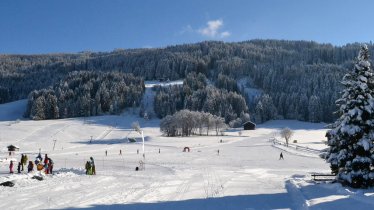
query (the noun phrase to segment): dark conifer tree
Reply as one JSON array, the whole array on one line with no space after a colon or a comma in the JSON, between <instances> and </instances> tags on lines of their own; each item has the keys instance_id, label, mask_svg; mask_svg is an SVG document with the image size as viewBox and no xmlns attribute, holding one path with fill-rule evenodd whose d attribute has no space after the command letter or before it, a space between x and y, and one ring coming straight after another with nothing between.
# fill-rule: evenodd
<instances>
[{"instance_id":1,"label":"dark conifer tree","mask_svg":"<svg viewBox=\"0 0 374 210\"><path fill-rule=\"evenodd\" d=\"M342 83L345 87L342 97L337 101L340 117L333 125L333 129L327 132L328 142L330 149L327 157L333 173L337 174L337 180L342 183L357 188L364 188L374 185L374 167L373 163L374 157L373 143L374 137L374 123L373 74L368 59L369 57L367 45L363 45L360 51L352 71L345 75Z\"/></svg>"}]
</instances>

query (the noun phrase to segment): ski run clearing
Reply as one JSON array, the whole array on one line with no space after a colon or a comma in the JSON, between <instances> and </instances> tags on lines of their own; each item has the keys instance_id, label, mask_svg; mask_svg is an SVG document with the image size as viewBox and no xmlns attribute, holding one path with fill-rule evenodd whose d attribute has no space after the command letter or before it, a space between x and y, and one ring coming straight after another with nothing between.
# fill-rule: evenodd
<instances>
[{"instance_id":1,"label":"ski run clearing","mask_svg":"<svg viewBox=\"0 0 374 210\"><path fill-rule=\"evenodd\" d=\"M296 139L299 146L320 150L325 148L325 125L294 121L271 121L258 126L255 131L243 131L239 136L239 130L233 129L226 132L224 136L162 137L160 132L158 119L145 120L134 115L130 110L119 116L102 116L96 117L40 121L20 120L26 101L20 101L12 103L0 105L0 183L7 181L15 181L15 187L0 187L0 209L93 209L180 210L184 209L188 210L211 209L216 210L291 209L374 209L374 189L361 190L346 188L338 184L312 182L311 173L330 173L329 165L315 153L283 146L278 144L274 145L270 140L274 138L283 141L276 133L283 127L290 127L295 133L291 141ZM40 149L43 155L47 153L54 161L54 175L42 175L45 179L41 181L30 178L38 172L9 175L9 159L16 160L15 169L22 153L27 154L30 160L34 160ZM145 170L135 171L142 157L141 135L132 130L131 124L137 120L144 132L145 140ZM84 165L91 155L95 159L97 176L85 175ZM6 147L11 144L18 146L20 151L10 158ZM135 138L137 143L129 143L127 138ZM191 152L182 152L184 147L190 147ZM284 160L279 160L279 154L283 152Z\"/></svg>"}]
</instances>

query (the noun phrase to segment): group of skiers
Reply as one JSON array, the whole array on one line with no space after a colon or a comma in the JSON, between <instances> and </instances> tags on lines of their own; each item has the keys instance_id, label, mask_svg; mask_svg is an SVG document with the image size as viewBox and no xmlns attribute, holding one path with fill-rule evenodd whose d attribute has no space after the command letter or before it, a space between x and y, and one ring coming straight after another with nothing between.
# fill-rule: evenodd
<instances>
[{"instance_id":1,"label":"group of skiers","mask_svg":"<svg viewBox=\"0 0 374 210\"><path fill-rule=\"evenodd\" d=\"M30 161L29 162L28 159L27 155L22 154L21 156L21 160L22 161L18 162L17 171L20 175L21 171L24 171L24 165L26 165L28 161L27 170L29 174L31 172L34 170L34 163L37 167L37 170L40 171L44 170L45 174L51 174L53 173L53 169L54 163L51 158L50 159L46 153L44 158L45 159L43 159L41 154L39 153L34 162ZM90 157L90 160L86 162L85 167L87 176L88 175L96 175L96 170L94 161L93 157ZM11 174L15 173L14 172L14 162L12 159L10 162L9 169Z\"/></svg>"},{"instance_id":2,"label":"group of skiers","mask_svg":"<svg viewBox=\"0 0 374 210\"><path fill-rule=\"evenodd\" d=\"M86 162L85 167L86 171L86 175L96 175L96 170L94 161L93 157L90 157L90 160Z\"/></svg>"},{"instance_id":3,"label":"group of skiers","mask_svg":"<svg viewBox=\"0 0 374 210\"><path fill-rule=\"evenodd\" d=\"M44 161L43 160L41 153L39 153L34 162L30 161L28 161L28 159L27 155L22 154L20 162L18 162L17 171L19 173L21 173L21 171L24 171L24 167L28 162L27 169L28 173L32 172L34 169L34 163L37 166L37 170L40 171L44 169L44 172L47 174L52 174L53 172L53 166L54 164L51 158L49 158L47 154L45 154ZM14 172L14 162L12 159L10 162L9 169L11 174L15 173Z\"/></svg>"}]
</instances>

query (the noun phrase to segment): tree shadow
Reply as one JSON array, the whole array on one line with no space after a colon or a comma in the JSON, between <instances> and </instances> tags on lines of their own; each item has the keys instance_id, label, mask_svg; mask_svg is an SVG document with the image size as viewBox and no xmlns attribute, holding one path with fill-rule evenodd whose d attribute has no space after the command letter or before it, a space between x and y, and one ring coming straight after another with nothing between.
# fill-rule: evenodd
<instances>
[{"instance_id":1,"label":"tree shadow","mask_svg":"<svg viewBox=\"0 0 374 210\"><path fill-rule=\"evenodd\" d=\"M247 195L227 196L215 198L198 199L194 199L178 201L170 201L147 203L137 203L121 204L95 205L85 208L66 208L69 209L82 209L93 210L106 209L110 209L139 210L206 210L240 210L275 209L294 209L292 203L291 199L287 193L277 193L273 194L265 194Z\"/></svg>"},{"instance_id":2,"label":"tree shadow","mask_svg":"<svg viewBox=\"0 0 374 210\"><path fill-rule=\"evenodd\" d=\"M77 121L81 121L84 124L91 125L91 124L95 125L99 125L110 126L120 129L133 129L132 124L134 122L138 122L141 128L150 127L159 127L159 124L160 120L156 118L148 120L140 117L138 115L132 114L123 114L119 115L106 115L98 116L84 117L70 118Z\"/></svg>"},{"instance_id":3,"label":"tree shadow","mask_svg":"<svg viewBox=\"0 0 374 210\"><path fill-rule=\"evenodd\" d=\"M129 144L129 145L133 144L137 144L142 143L142 138L140 137L130 137L136 140L136 142L130 142L126 139L106 139L94 140L90 141L90 139L86 139L81 141L72 142L70 143L78 144L95 145L104 145L121 144ZM144 137L145 142L149 141L150 139L149 135Z\"/></svg>"},{"instance_id":4,"label":"tree shadow","mask_svg":"<svg viewBox=\"0 0 374 210\"><path fill-rule=\"evenodd\" d=\"M326 126L328 126L324 123L314 123L301 121L295 120L272 120L265 122L262 124L258 124L256 128L257 129L261 128L270 129L282 129L286 127L290 128L292 130L314 130L327 129Z\"/></svg>"},{"instance_id":5,"label":"tree shadow","mask_svg":"<svg viewBox=\"0 0 374 210\"><path fill-rule=\"evenodd\" d=\"M317 183L310 181L309 185L303 186L298 186L298 190L302 195L303 199L308 201L309 204L308 209L327 209L325 210L334 209L350 210L355 209L366 210L370 210L374 209L374 203L373 196L365 196L363 192L373 194L374 193L374 189L368 189L364 190L360 189L354 189L346 187L342 187L340 183L333 183L329 182Z\"/></svg>"}]
</instances>

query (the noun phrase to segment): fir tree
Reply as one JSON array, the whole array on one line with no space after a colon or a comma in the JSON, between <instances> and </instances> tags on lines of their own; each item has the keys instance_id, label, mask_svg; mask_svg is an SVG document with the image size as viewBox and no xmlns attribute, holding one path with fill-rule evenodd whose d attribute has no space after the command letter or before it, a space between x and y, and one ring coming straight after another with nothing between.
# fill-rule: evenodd
<instances>
[{"instance_id":1,"label":"fir tree","mask_svg":"<svg viewBox=\"0 0 374 210\"><path fill-rule=\"evenodd\" d=\"M374 132L374 123L373 74L368 59L369 57L367 45L363 45L360 51L353 70L344 76L342 83L345 87L342 97L335 102L341 107L338 112L341 116L333 125L333 129L327 132L328 142L330 149L327 157L333 173L337 174L337 180L342 183L357 188L364 188L374 185L374 171L373 166L374 154L373 146Z\"/></svg>"}]
</instances>

